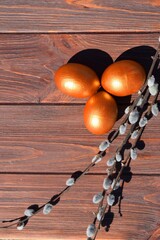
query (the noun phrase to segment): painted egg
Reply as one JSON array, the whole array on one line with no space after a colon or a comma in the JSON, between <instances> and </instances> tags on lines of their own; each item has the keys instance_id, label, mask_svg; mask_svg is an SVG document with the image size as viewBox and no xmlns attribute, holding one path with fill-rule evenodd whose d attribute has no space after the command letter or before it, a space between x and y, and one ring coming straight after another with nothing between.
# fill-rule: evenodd
<instances>
[{"instance_id":1,"label":"painted egg","mask_svg":"<svg viewBox=\"0 0 160 240\"><path fill-rule=\"evenodd\" d=\"M69 63L62 66L56 71L55 76L55 82L57 87L64 93L73 97L82 98L90 97L91 96L96 93L98 89L100 86L100 81L98 77L94 71L90 68L87 66L81 64L75 63Z\"/></svg>"},{"instance_id":2,"label":"painted egg","mask_svg":"<svg viewBox=\"0 0 160 240\"><path fill-rule=\"evenodd\" d=\"M101 83L103 88L108 92L116 96L125 96L130 95L136 92L142 87L144 83L146 78L146 74L144 68L138 63L134 61L130 60L121 60L110 65L104 72L102 76Z\"/></svg>"},{"instance_id":3,"label":"painted egg","mask_svg":"<svg viewBox=\"0 0 160 240\"><path fill-rule=\"evenodd\" d=\"M85 106L84 111L84 123L86 127L91 133L96 134L104 134L111 130L117 118L118 110L116 102L112 96L106 92L105 91L101 91L90 97Z\"/></svg>"}]
</instances>

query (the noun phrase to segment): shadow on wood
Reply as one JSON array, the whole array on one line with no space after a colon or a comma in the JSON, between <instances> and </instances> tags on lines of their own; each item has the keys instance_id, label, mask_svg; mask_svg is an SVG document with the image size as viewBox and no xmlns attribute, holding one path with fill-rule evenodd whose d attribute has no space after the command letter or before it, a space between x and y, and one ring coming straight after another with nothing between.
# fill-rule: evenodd
<instances>
[{"instance_id":1,"label":"shadow on wood","mask_svg":"<svg viewBox=\"0 0 160 240\"><path fill-rule=\"evenodd\" d=\"M101 50L97 49L86 49L77 53L73 56L72 56L68 62L69 63L79 63L87 66L91 68L95 71L99 78L101 78L102 74L107 67L113 63L113 60L111 56L107 53Z\"/></svg>"},{"instance_id":2,"label":"shadow on wood","mask_svg":"<svg viewBox=\"0 0 160 240\"><path fill-rule=\"evenodd\" d=\"M156 51L157 50L152 47L148 46L136 46L138 47L131 48L128 50L122 53L116 60L116 61L125 60L132 60L137 62L143 66L146 72L147 73L148 73L151 66L153 59L151 58L155 55ZM154 71L153 74L155 73Z\"/></svg>"}]
</instances>

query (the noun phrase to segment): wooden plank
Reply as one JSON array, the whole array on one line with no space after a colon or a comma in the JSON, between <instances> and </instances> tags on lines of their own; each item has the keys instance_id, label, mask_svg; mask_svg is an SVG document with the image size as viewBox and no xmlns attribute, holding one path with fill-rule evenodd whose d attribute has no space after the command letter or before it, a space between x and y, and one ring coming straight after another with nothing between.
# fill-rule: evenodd
<instances>
[{"instance_id":1,"label":"wooden plank","mask_svg":"<svg viewBox=\"0 0 160 240\"><path fill-rule=\"evenodd\" d=\"M86 176L82 179L67 193L63 196L58 204L54 208L51 214L44 216L40 213L31 220L23 231L18 231L14 228L10 229L0 229L0 237L6 239L59 239L82 240L86 239L85 235L86 227L92 222L93 216L92 211L96 211L97 206L92 203L92 198L97 192L101 191L104 176ZM158 232L160 213L160 196L159 192L160 182L160 177L150 176L133 176L132 180L124 185L123 196L124 197L121 204L122 218L119 214L117 205L111 209L114 214L113 221L110 226L109 232L105 232L104 228L101 229L97 239L99 240L106 239L123 240L134 239L142 240L151 239L159 239L160 236ZM6 218L23 216L23 212L30 204L44 204L53 195L58 193L62 190L67 176L60 175L56 176L36 175L7 175L0 175L1 188L0 191L1 198L0 205L1 219Z\"/></svg>"},{"instance_id":2,"label":"wooden plank","mask_svg":"<svg viewBox=\"0 0 160 240\"><path fill-rule=\"evenodd\" d=\"M47 103L66 103L70 102L83 103L87 100L75 99L67 96L61 93L56 87L53 80L54 72L62 65L70 60L90 65L100 75L109 63L110 59L110 55L114 60L125 51L130 49L127 56L141 62L145 67L150 65L151 55L153 55L154 49L151 49L157 47L158 34L77 34L10 34L0 34L0 103ZM141 47L145 45L149 47ZM84 50L84 52L79 53L79 52ZM140 48L134 48L138 46Z\"/></svg>"},{"instance_id":3,"label":"wooden plank","mask_svg":"<svg viewBox=\"0 0 160 240\"><path fill-rule=\"evenodd\" d=\"M39 105L35 106L31 105L32 106L0 106L0 144L1 172L34 172L51 173L60 172L70 173L79 170L83 170L90 162L93 157L98 151L98 147L101 141L105 140L107 136L101 136L93 135L86 130L83 121L83 106L72 105L68 106L43 106ZM132 166L132 171L135 173L155 173L159 173L160 164L159 160L160 156L159 143L160 145L159 117L150 120L143 134L142 139L145 143L145 147L142 151L138 151L139 157L137 161L133 161ZM121 144L123 137L117 138L108 151L103 162L98 164L91 172L96 172L105 173L106 169L106 160L114 155L117 147ZM114 129L119 126L120 120L115 125ZM143 148L143 141L138 147Z\"/></svg>"},{"instance_id":4,"label":"wooden plank","mask_svg":"<svg viewBox=\"0 0 160 240\"><path fill-rule=\"evenodd\" d=\"M158 1L143 1L133 0L132 2L128 0L124 3L120 1L112 2L101 0L90 0L86 1L80 0L75 1L73 0L46 1L40 0L30 1L32 0L22 1L15 0L13 1L1 1L0 6L0 32L6 33L11 32L11 33L18 32L68 32L116 32L152 32L159 31L160 26L159 21L160 5Z\"/></svg>"}]
</instances>

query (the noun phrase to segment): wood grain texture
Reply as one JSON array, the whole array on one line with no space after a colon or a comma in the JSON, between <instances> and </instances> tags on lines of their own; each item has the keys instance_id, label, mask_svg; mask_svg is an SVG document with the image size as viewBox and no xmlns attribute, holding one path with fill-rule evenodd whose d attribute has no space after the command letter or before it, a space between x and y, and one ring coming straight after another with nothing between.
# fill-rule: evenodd
<instances>
[{"instance_id":1,"label":"wood grain texture","mask_svg":"<svg viewBox=\"0 0 160 240\"><path fill-rule=\"evenodd\" d=\"M46 216L44 216L40 213L29 222L24 231L18 231L14 228L10 229L0 229L0 237L6 239L59 239L70 239L82 240L86 239L85 235L86 227L91 223L93 218L92 211L96 211L96 207L92 202L93 195L102 190L101 189L104 176L86 176L79 181L70 191L63 196L58 204L54 208L52 213ZM97 239L100 240L104 239L125 240L129 239L134 240L159 239L159 234L157 233L157 238L150 238L158 231L160 215L160 199L159 188L160 186L159 177L153 177L147 176L142 178L141 176L133 176L132 180L124 185L123 197L121 208L123 216L121 218L119 215L117 206L112 207L112 211L114 214L114 218L109 232L105 232L104 228L101 229ZM66 180L66 176L54 176L17 175L0 175L1 188L0 191L1 198L0 205L1 219L6 218L23 216L23 212L30 204L43 204L55 194L62 190Z\"/></svg>"},{"instance_id":2,"label":"wood grain texture","mask_svg":"<svg viewBox=\"0 0 160 240\"><path fill-rule=\"evenodd\" d=\"M53 80L55 71L62 65L70 60L73 56L81 51L88 50L82 53L81 53L79 58L76 58L76 61L89 63L92 59L91 65L95 71L95 66L103 69L105 62L107 62L108 57L107 52L114 60L127 50L132 49L138 46L149 46L153 48L156 48L158 44L158 34L79 34L6 34L0 34L0 103L74 103L84 103L86 100L75 99L61 93L56 87ZM147 62L151 57L145 54L149 54L149 50L140 48L139 51L134 52L134 58L141 59L143 63ZM133 53L131 50L130 55L131 58L131 51L133 58Z\"/></svg>"},{"instance_id":3,"label":"wood grain texture","mask_svg":"<svg viewBox=\"0 0 160 240\"><path fill-rule=\"evenodd\" d=\"M1 172L21 172L62 173L70 173L79 170L83 170L90 162L93 157L98 151L98 147L101 141L105 140L106 136L99 136L93 135L86 130L83 121L83 106L72 105L70 106L32 106L0 106L0 111L1 115L0 122L0 144ZM132 171L135 173L142 173L159 174L160 163L159 161L160 155L159 146L160 142L159 117L155 118L152 118L148 124L142 137L143 142L138 145L141 149L145 143L145 147L142 151L138 151L139 158L132 163ZM117 147L121 144L123 137L121 136L115 140L115 141L108 151L103 162L98 164L93 170L93 172L105 173L106 165L106 160L114 155ZM115 130L119 125L120 119L115 126Z\"/></svg>"},{"instance_id":4,"label":"wood grain texture","mask_svg":"<svg viewBox=\"0 0 160 240\"><path fill-rule=\"evenodd\" d=\"M106 66L117 59L130 58L138 61L148 69L151 62L151 57L154 53L158 43L160 24L159 18L160 14L160 2L156 0L131 1L79 0L60 0L56 1L46 0L5 0L0 2L0 184L0 220L22 216L25 209L32 204L43 204L64 188L66 180L77 170L83 170L90 162L92 158L98 151L98 146L107 136L94 136L85 129L83 122L83 110L86 99L81 100L72 98L61 93L54 84L54 73L60 66L69 61L88 64L101 75ZM160 176L159 172L160 166L160 141L159 116L150 120L139 144L138 159L131 162L132 177L130 182L125 182L121 207L122 217L118 213L118 206L113 207L114 218L108 233L102 227L96 240L160 240ZM96 206L92 202L93 195L102 190L102 183L106 173L106 160L113 156L117 147L121 144L124 137L120 136L109 148L103 161L95 166L90 173L79 180L72 189L61 198L60 203L55 206L52 213L46 216L39 214L31 220L24 231L19 231L15 229L0 229L0 240L51 240L86 240L85 232L87 225L91 223L93 219L92 211L96 211ZM129 102L129 98L119 100L119 107L123 108ZM119 124L120 120L115 125L115 129Z\"/></svg>"},{"instance_id":5,"label":"wood grain texture","mask_svg":"<svg viewBox=\"0 0 160 240\"><path fill-rule=\"evenodd\" d=\"M9 1L0 1L0 32L6 33L23 32L89 32L134 32L158 32L160 27L159 18L160 8L160 4L158 0L149 1L145 0L141 1L133 0L132 2L128 0L124 2L119 1L91 0L61 0L57 1L41 0L30 1L32 0L22 1L17 0Z\"/></svg>"}]
</instances>

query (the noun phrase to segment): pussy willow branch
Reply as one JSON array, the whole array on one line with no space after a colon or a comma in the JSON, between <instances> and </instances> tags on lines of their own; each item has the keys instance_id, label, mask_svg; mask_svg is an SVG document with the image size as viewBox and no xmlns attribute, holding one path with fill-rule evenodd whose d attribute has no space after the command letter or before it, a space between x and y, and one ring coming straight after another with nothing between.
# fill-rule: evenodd
<instances>
[{"instance_id":1,"label":"pussy willow branch","mask_svg":"<svg viewBox=\"0 0 160 240\"><path fill-rule=\"evenodd\" d=\"M114 182L113 186L108 189L109 190L103 190L102 193L103 197L99 204L98 208L95 214L95 217L93 221L93 224L96 224L97 219L97 215L100 209L103 205L104 200L105 196L110 194L113 192L116 185L120 179L121 176L123 171L126 166L129 166L131 159L130 153L128 153L127 157L123 160L122 161L121 167ZM97 227L93 238L91 238L89 239L95 240L97 236L99 230L103 219L107 208L108 207L108 203L107 202L104 206L102 214ZM145 111L144 116L148 118L150 116L151 112L151 107L156 103L159 93L159 92L153 97L152 101L148 107L146 113ZM137 126L137 121L135 124L131 125L131 129L127 135L125 139L118 150L122 148L130 138L131 137L131 133L134 131L136 124ZM135 148L140 137L145 128L145 126L141 127L139 127L139 131L137 136L131 148ZM141 107L141 111L142 110L144 106L148 101L148 99L150 96L148 89L147 88L146 94L146 98L145 96L144 101ZM113 165L112 168L112 172L114 168L114 166ZM143 110L142 112L141 116L143 114Z\"/></svg>"},{"instance_id":2,"label":"pussy willow branch","mask_svg":"<svg viewBox=\"0 0 160 240\"><path fill-rule=\"evenodd\" d=\"M49 200L48 202L39 207L33 214L33 215L27 217L23 220L20 220L20 219L24 217L24 216L14 219L1 221L4 223L15 222L7 226L4 226L0 227L1 228L7 228L17 224L18 223L23 223L25 222L38 213L43 209L46 204L50 202ZM153 61L147 77L147 79L151 76L154 68L156 64L157 60L159 56L160 44L159 44L158 48L154 57L153 56ZM86 167L76 179L75 183L76 182L83 176L87 174L90 170L91 168L95 166L97 160L95 157L95 160ZM127 122L130 112L133 110L141 96L140 94L133 102L130 108L128 115L127 113L121 124L123 124ZM66 186L57 196L54 200L55 201L59 199L64 193L70 189L73 185L71 186ZM112 143L119 134L119 127L115 132L111 138L109 142ZM106 149L105 151L101 151L97 153L97 156L102 157L103 157L106 152ZM143 87L141 89L141 94L145 92L147 85L147 83L145 83ZM130 135L130 133L128 133L128 138ZM147 96L145 93L145 97L147 98ZM124 145L125 142L121 143ZM20 221L18 222L17 222L18 220Z\"/></svg>"},{"instance_id":3,"label":"pussy willow branch","mask_svg":"<svg viewBox=\"0 0 160 240\"><path fill-rule=\"evenodd\" d=\"M80 176L76 179L76 182L83 176L89 172L91 168L95 166L96 158L95 161L94 161L87 166L82 172ZM20 220L20 219L24 217L25 216L21 216L21 217L15 219L7 220L3 220L2 223L13 222L14 222L14 223L11 224L7 226L4 226L0 227L1 228L7 228L12 226L17 225L18 222L15 222L14 221ZM48 202L39 207L38 210L35 211L33 215L27 217L23 220L21 220L21 223L24 223L25 222L37 214L41 211L42 211L42 210L46 204L50 202L49 200ZM72 186L68 186L63 189L57 196L54 200L54 201L58 200L61 196L73 186L74 186L73 184ZM100 156L98 157L103 157L103 154L107 151L101 151L96 154ZM130 135L130 134L129 132L126 138L125 137L125 142L127 141ZM111 142L113 142L115 140L115 136L114 135L110 141ZM119 130L117 130L117 133L116 136L119 132ZM124 121L124 119L122 122L123 125ZM122 146L124 144L124 140L123 142Z\"/></svg>"},{"instance_id":4,"label":"pussy willow branch","mask_svg":"<svg viewBox=\"0 0 160 240\"><path fill-rule=\"evenodd\" d=\"M97 219L97 215L100 209L100 208L103 204L103 203L105 196L111 194L113 192L116 185L120 178L125 167L128 166L129 163L131 159L130 156L129 152L127 156L124 160L123 159L121 166L122 164L122 166L119 172L118 173L118 174L112 187L108 190L104 190L102 191L103 197L100 203L99 204L98 209L95 215L96 215L93 221L94 225L96 223ZM108 203L106 203L104 207L102 215L98 225L93 239L91 240L95 240L101 225L103 219L107 208L108 207ZM143 131L144 127L142 128L141 128L135 141L133 145L132 144L132 148L134 148L136 146L137 142L138 141L140 136ZM129 138L127 134L127 139ZM135 123L134 126L136 125Z\"/></svg>"},{"instance_id":5,"label":"pussy willow branch","mask_svg":"<svg viewBox=\"0 0 160 240\"><path fill-rule=\"evenodd\" d=\"M94 167L97 160L96 158L95 160L88 165L82 172L80 176L76 179L76 182L83 176L89 172L92 167ZM21 220L21 223L24 223L25 222L37 214L41 211L42 211L42 210L46 204L50 202L49 200L48 202L39 207L38 210L36 210L32 216L27 217L23 220ZM70 189L73 185L72 186L68 186L63 189L57 196L54 200L55 201L59 199L64 193ZM22 218L24 217L22 216L20 217L15 219L7 220L3 220L2 223L13 222L21 219ZM119 129L117 129L117 133L113 135L110 141L111 144L115 139L118 133L119 133ZM97 153L97 156L102 157L103 157L104 153L106 153L106 151L101 151ZM18 224L17 223L16 221L15 223L13 223L7 226L4 226L0 227L1 228L7 228ZM123 120L121 124L122 124L126 121ZM129 136L131 134L128 134L128 138Z\"/></svg>"},{"instance_id":6,"label":"pussy willow branch","mask_svg":"<svg viewBox=\"0 0 160 240\"><path fill-rule=\"evenodd\" d=\"M99 204L98 209L95 215L96 215L96 217L94 219L93 223L96 224L97 218L97 215L100 209L103 205L104 200L105 196L111 194L114 190L114 188L119 180L125 167L129 165L131 158L129 153L125 160L123 160L121 169L120 170L118 173L118 174L115 180L114 184L110 190L103 190L103 198ZM96 239L98 232L100 229L101 224L102 222L107 209L107 207L109 207L108 203L107 202L104 206L102 216L101 214L101 218L96 229L96 231L94 237L90 239L94 240ZM139 132L138 137L137 135L137 140L135 142L132 146L134 148L136 146L137 142L143 131L143 129L146 127L142 127Z\"/></svg>"}]
</instances>

